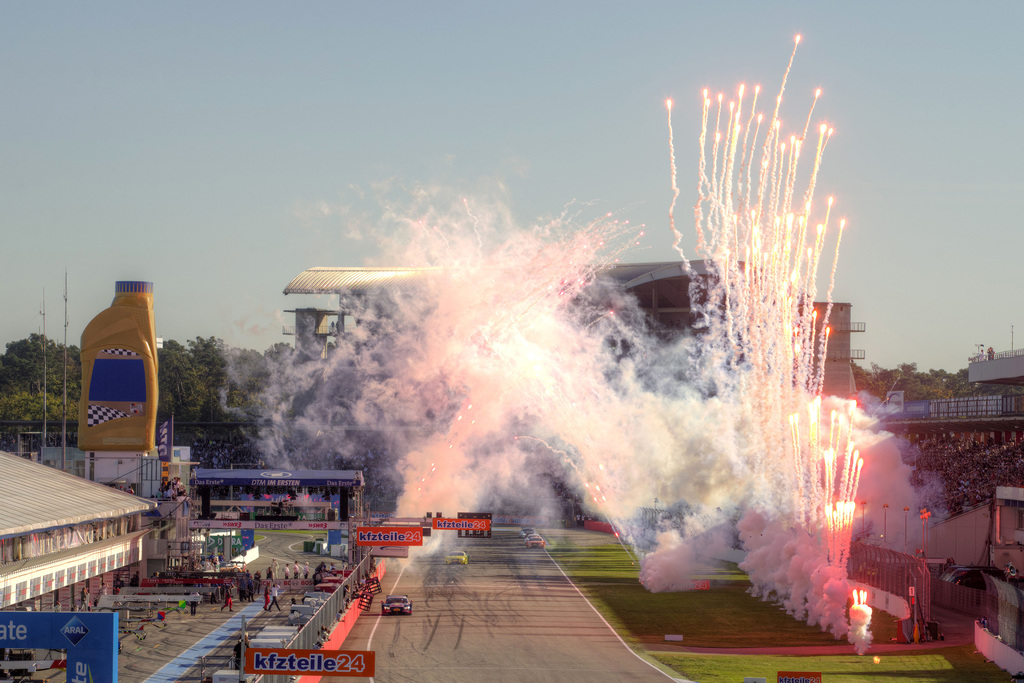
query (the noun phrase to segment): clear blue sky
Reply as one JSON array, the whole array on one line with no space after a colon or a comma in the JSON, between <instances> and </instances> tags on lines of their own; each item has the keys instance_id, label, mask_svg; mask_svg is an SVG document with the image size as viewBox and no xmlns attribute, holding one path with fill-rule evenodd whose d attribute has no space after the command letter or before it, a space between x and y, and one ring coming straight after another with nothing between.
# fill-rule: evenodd
<instances>
[{"instance_id":1,"label":"clear blue sky","mask_svg":"<svg viewBox=\"0 0 1024 683\"><path fill-rule=\"evenodd\" d=\"M61 339L64 271L70 282L68 341L77 344L84 325L111 301L115 279L143 279L155 282L158 334L169 340L218 335L233 346L262 349L283 338L284 310L312 302L280 293L293 276L312 265L362 266L378 247L363 229L380 209L367 197L377 185L441 184L471 194L480 187L503 186L513 213L524 225L578 201L596 216L608 211L648 226L646 240L629 261L675 259L666 220L670 196L665 98L677 101L673 118L681 192L678 225L691 232L701 88L732 93L741 81L776 90L796 33L804 35L787 90L788 120L803 117L815 87L824 89L814 117L834 125L817 195L833 194L847 222L834 299L853 303L853 318L868 326L852 343L882 367L916 361L920 368L961 369L978 343L997 349L1024 345L1020 298L1024 178L1021 133L1024 3L788 3L588 2L79 3L7 2L0 5L0 221L3 235L1 345L41 330L42 291L46 289L47 333Z\"/></svg>"}]
</instances>

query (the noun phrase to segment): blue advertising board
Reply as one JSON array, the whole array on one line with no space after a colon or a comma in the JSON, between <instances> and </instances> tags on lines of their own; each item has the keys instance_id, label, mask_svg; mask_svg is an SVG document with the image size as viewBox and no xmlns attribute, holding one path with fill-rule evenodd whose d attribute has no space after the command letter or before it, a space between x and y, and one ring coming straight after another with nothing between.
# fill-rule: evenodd
<instances>
[{"instance_id":1,"label":"blue advertising board","mask_svg":"<svg viewBox=\"0 0 1024 683\"><path fill-rule=\"evenodd\" d=\"M229 470L197 468L193 470L193 486L254 486L287 487L324 486L355 487L363 485L363 471L343 470Z\"/></svg>"},{"instance_id":2,"label":"blue advertising board","mask_svg":"<svg viewBox=\"0 0 1024 683\"><path fill-rule=\"evenodd\" d=\"M114 612L25 612L3 611L0 615L0 648L53 649L67 649L66 683L118 683L117 652L118 614Z\"/></svg>"}]
</instances>

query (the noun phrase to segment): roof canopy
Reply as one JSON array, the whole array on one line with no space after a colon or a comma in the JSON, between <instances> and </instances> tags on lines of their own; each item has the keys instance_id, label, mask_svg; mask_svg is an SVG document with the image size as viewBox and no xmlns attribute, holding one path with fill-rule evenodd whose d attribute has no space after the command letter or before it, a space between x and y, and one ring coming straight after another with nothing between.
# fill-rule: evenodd
<instances>
[{"instance_id":1,"label":"roof canopy","mask_svg":"<svg viewBox=\"0 0 1024 683\"><path fill-rule=\"evenodd\" d=\"M397 289L409 284L422 282L433 274L441 272L442 268L390 268L344 267L314 267L303 271L286 286L283 294L328 294L357 293L385 289ZM615 264L599 271L600 275L610 277L629 289L638 284L664 278L706 274L706 269L703 261L691 261L688 265L682 261L631 264Z\"/></svg>"},{"instance_id":2,"label":"roof canopy","mask_svg":"<svg viewBox=\"0 0 1024 683\"><path fill-rule=\"evenodd\" d=\"M16 455L0 451L0 537L20 536L28 533L145 512L157 506L155 502L42 465Z\"/></svg>"}]
</instances>

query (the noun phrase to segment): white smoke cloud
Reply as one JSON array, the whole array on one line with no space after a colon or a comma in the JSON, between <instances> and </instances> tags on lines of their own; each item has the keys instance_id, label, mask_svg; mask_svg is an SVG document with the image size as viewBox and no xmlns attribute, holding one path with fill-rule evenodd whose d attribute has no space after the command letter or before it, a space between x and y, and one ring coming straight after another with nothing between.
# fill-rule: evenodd
<instances>
[{"instance_id":1,"label":"white smoke cloud","mask_svg":"<svg viewBox=\"0 0 1024 683\"><path fill-rule=\"evenodd\" d=\"M384 208L378 225L360 230L383 245L372 265L432 268L413 283L341 297L339 307L356 322L323 362L294 354L275 367L264 400L264 450L307 466L332 457L373 473L368 486L394 485L399 516L472 509L548 516L556 520L571 512L552 484L577 492L589 511L613 521L644 555L640 577L650 590L680 590L705 560L740 542L755 596L780 601L792 615L840 636L848 635L846 561L860 500L862 529L876 522L883 502L901 506L913 498L899 454L848 401L816 400L826 342L811 311L826 229L810 229L814 175L803 192L795 187L797 155L769 151L784 138L764 143L764 164L754 154L762 145L731 131L733 144L719 146L717 129L710 164L702 151L697 251L710 277L693 281L690 296L698 333L667 340L647 329L638 303L597 278L601 269L629 250L640 230L610 216L584 221L586 207L570 205L560 216L525 226L516 222L500 185L469 200L426 186L410 188L407 202L394 202L395 182L373 188ZM766 174L760 183L725 176L742 167ZM723 169L713 181L703 175L709 168ZM773 121L763 134L781 135Z\"/></svg>"}]
</instances>

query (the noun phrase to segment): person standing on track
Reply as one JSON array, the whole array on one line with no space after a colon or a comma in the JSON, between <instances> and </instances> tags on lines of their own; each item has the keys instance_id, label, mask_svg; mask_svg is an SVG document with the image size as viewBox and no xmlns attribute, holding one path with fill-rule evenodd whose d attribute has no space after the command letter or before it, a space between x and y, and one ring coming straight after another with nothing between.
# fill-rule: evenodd
<instances>
[{"instance_id":1,"label":"person standing on track","mask_svg":"<svg viewBox=\"0 0 1024 683\"><path fill-rule=\"evenodd\" d=\"M224 603L221 608L221 612L226 607L233 612L232 585L228 583L225 587L225 598Z\"/></svg>"},{"instance_id":2,"label":"person standing on track","mask_svg":"<svg viewBox=\"0 0 1024 683\"><path fill-rule=\"evenodd\" d=\"M279 587L275 584L271 590L271 601L270 606L276 606L279 611L281 611L280 605L278 603ZM270 610L269 605L266 609Z\"/></svg>"},{"instance_id":3,"label":"person standing on track","mask_svg":"<svg viewBox=\"0 0 1024 683\"><path fill-rule=\"evenodd\" d=\"M269 608L271 600L271 594L270 583L268 579L264 586L264 610L269 611Z\"/></svg>"}]
</instances>

